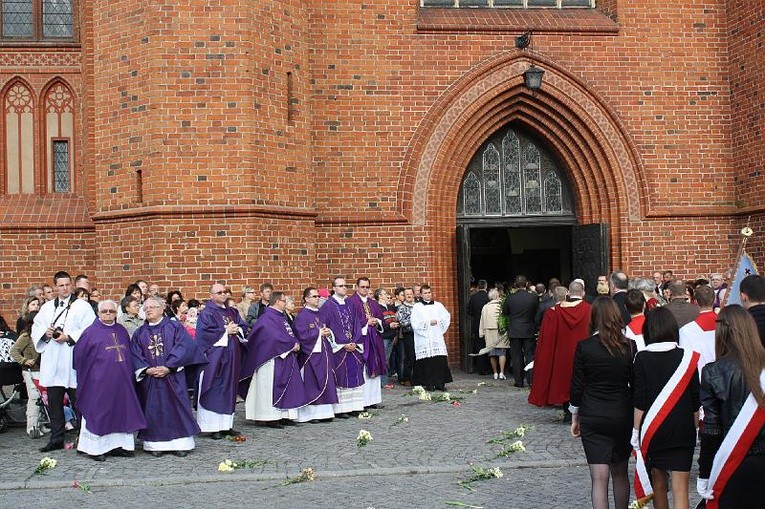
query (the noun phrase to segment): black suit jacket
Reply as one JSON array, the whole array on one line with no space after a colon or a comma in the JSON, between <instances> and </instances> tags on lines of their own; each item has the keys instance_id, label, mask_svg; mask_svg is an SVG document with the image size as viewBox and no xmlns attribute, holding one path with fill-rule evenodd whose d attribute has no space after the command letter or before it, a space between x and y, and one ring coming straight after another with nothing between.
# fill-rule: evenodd
<instances>
[{"instance_id":1,"label":"black suit jacket","mask_svg":"<svg viewBox=\"0 0 765 509\"><path fill-rule=\"evenodd\" d=\"M765 345L765 304L760 304L752 306L747 309L754 319L756 323L760 338L761 341L764 347Z\"/></svg>"},{"instance_id":2,"label":"black suit jacket","mask_svg":"<svg viewBox=\"0 0 765 509\"><path fill-rule=\"evenodd\" d=\"M491 301L490 300L486 291L481 290L472 295L469 300L467 308L467 313L471 318L471 332L476 334L479 332L481 315L482 310L485 304Z\"/></svg>"},{"instance_id":3,"label":"black suit jacket","mask_svg":"<svg viewBox=\"0 0 765 509\"><path fill-rule=\"evenodd\" d=\"M535 317L539 302L537 295L523 290L519 290L514 293L507 296L503 306L502 313L508 316L508 338L533 338L536 332L535 321Z\"/></svg>"},{"instance_id":4,"label":"black suit jacket","mask_svg":"<svg viewBox=\"0 0 765 509\"><path fill-rule=\"evenodd\" d=\"M623 326L628 325L632 319L630 313L627 311L624 303L627 291L622 291L613 295L614 300L618 306L622 316Z\"/></svg>"}]
</instances>

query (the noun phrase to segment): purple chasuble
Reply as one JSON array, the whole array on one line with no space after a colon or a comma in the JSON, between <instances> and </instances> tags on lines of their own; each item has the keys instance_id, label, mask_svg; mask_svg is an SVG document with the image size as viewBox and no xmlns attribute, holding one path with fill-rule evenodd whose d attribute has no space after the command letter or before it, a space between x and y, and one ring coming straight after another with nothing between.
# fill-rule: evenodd
<instances>
[{"instance_id":1,"label":"purple chasuble","mask_svg":"<svg viewBox=\"0 0 765 509\"><path fill-rule=\"evenodd\" d=\"M199 315L196 328L196 340L205 351L209 363L203 369L204 375L199 400L204 408L216 413L228 415L234 413L240 372L241 355L239 337L229 335L227 347L218 347L212 346L221 339L225 331L226 324L230 322L236 323L246 335L247 325L241 318L237 309L229 307L220 307L211 300L207 300L204 308Z\"/></svg>"},{"instance_id":2,"label":"purple chasuble","mask_svg":"<svg viewBox=\"0 0 765 509\"><path fill-rule=\"evenodd\" d=\"M147 424L136 393L133 365L130 350L130 338L126 329L120 324L106 325L98 319L85 329L73 349L73 366L77 374L77 408L86 420L87 429L97 435L102 436L114 433L131 433L145 428Z\"/></svg>"},{"instance_id":3,"label":"purple chasuble","mask_svg":"<svg viewBox=\"0 0 765 509\"><path fill-rule=\"evenodd\" d=\"M340 304L334 297L330 297L319 310L320 321L332 330L335 343L339 345L351 343L363 344L360 337L360 330L352 310L348 304ZM351 352L342 349L332 354L336 386L344 388L353 388L362 386L364 382L363 370L364 362L362 354L356 350Z\"/></svg>"},{"instance_id":4,"label":"purple chasuble","mask_svg":"<svg viewBox=\"0 0 765 509\"><path fill-rule=\"evenodd\" d=\"M147 322L136 330L131 340L131 349L134 370L144 370L150 367L164 366L171 369L171 373L162 378L146 376L138 383L138 394L147 422L147 428L139 432L139 438L146 441L161 442L192 436L199 433L200 429L195 420L188 395L185 374L181 371L172 371L185 366L204 364L208 361L198 343L189 334L181 323L164 317L157 325L151 325Z\"/></svg>"},{"instance_id":5,"label":"purple chasuble","mask_svg":"<svg viewBox=\"0 0 765 509\"><path fill-rule=\"evenodd\" d=\"M304 388L308 404L320 405L338 403L337 391L332 368L333 360L331 346L327 338L320 338L319 333L322 324L318 311L304 307L297 315L294 321L294 328L301 347L299 357L303 372ZM321 341L321 352L313 352L317 342Z\"/></svg>"},{"instance_id":6,"label":"purple chasuble","mask_svg":"<svg viewBox=\"0 0 765 509\"><path fill-rule=\"evenodd\" d=\"M288 322L285 314L269 306L255 323L245 345L246 355L242 364L241 377L243 381L251 379L255 371L268 362L274 359L273 400L273 406L284 410L298 408L306 404L306 399L299 367L297 354L291 351L298 341L291 326ZM280 358L285 352L291 352L284 358ZM249 381L244 383L249 389ZM240 383L240 392L244 385Z\"/></svg>"},{"instance_id":7,"label":"purple chasuble","mask_svg":"<svg viewBox=\"0 0 765 509\"><path fill-rule=\"evenodd\" d=\"M363 357L370 377L376 377L382 374L386 374L388 368L385 356L385 347L380 332L377 326L368 326L366 335L362 336L364 347ZM379 304L369 296L365 304L357 292L346 300L353 310L360 328L364 327L370 317L378 318L381 325L383 321L383 310Z\"/></svg>"}]
</instances>

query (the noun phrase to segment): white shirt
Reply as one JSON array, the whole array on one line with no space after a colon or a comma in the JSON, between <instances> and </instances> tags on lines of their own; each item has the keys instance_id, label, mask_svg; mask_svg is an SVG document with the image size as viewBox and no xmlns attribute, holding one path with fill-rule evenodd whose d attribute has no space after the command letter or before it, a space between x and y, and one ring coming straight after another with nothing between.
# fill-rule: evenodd
<instances>
[{"instance_id":1,"label":"white shirt","mask_svg":"<svg viewBox=\"0 0 765 509\"><path fill-rule=\"evenodd\" d=\"M35 346L36 351L42 354L40 365L40 385L47 387L54 386L70 388L77 388L76 373L72 366L72 354L73 348L66 343L59 343L52 339L46 341L45 333L49 326L62 327L64 333L76 342L84 330L93 323L96 317L91 306L87 302L77 299L71 294L67 300L56 299L46 302L35 317L31 333ZM70 306L67 311L70 299L74 299Z\"/></svg>"}]
</instances>

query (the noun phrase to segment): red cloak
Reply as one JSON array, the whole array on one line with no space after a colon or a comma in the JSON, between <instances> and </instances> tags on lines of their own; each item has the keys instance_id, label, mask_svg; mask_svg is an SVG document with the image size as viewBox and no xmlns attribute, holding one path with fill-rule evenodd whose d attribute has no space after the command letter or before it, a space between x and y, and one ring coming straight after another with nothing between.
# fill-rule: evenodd
<instances>
[{"instance_id":1,"label":"red cloak","mask_svg":"<svg viewBox=\"0 0 765 509\"><path fill-rule=\"evenodd\" d=\"M540 329L538 342L535 353L532 386L528 401L537 406L559 405L568 402L576 344L589 336L590 304L582 300L576 304L569 302L558 304L546 311Z\"/></svg>"}]
</instances>

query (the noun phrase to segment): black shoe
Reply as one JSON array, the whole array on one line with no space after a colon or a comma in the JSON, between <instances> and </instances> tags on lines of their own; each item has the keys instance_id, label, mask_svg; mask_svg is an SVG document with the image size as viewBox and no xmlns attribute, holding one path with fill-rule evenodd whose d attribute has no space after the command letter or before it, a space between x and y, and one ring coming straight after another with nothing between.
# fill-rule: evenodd
<instances>
[{"instance_id":1,"label":"black shoe","mask_svg":"<svg viewBox=\"0 0 765 509\"><path fill-rule=\"evenodd\" d=\"M232 436L232 437L241 435L241 432L232 428L232 429L229 430L225 432L222 432L227 436Z\"/></svg>"},{"instance_id":2,"label":"black shoe","mask_svg":"<svg viewBox=\"0 0 765 509\"><path fill-rule=\"evenodd\" d=\"M442 386L436 386L435 389L436 390L443 392L447 391L446 390L445 385L440 385Z\"/></svg>"},{"instance_id":3,"label":"black shoe","mask_svg":"<svg viewBox=\"0 0 765 509\"><path fill-rule=\"evenodd\" d=\"M38 450L41 452L48 452L56 450L64 449L64 445L63 442L61 443L49 443Z\"/></svg>"},{"instance_id":4,"label":"black shoe","mask_svg":"<svg viewBox=\"0 0 765 509\"><path fill-rule=\"evenodd\" d=\"M341 419L348 419L351 417L346 413L338 413L340 414L336 414L335 417Z\"/></svg>"},{"instance_id":5,"label":"black shoe","mask_svg":"<svg viewBox=\"0 0 765 509\"><path fill-rule=\"evenodd\" d=\"M95 461L98 462L104 462L106 459L104 455L102 454L100 455L89 456Z\"/></svg>"},{"instance_id":6,"label":"black shoe","mask_svg":"<svg viewBox=\"0 0 765 509\"><path fill-rule=\"evenodd\" d=\"M120 457L132 458L135 455L133 451L126 450L121 448L118 448L113 450L109 453L111 456Z\"/></svg>"},{"instance_id":7,"label":"black shoe","mask_svg":"<svg viewBox=\"0 0 765 509\"><path fill-rule=\"evenodd\" d=\"M172 453L174 456L183 458L188 456L188 451L173 451Z\"/></svg>"},{"instance_id":8,"label":"black shoe","mask_svg":"<svg viewBox=\"0 0 765 509\"><path fill-rule=\"evenodd\" d=\"M275 429L282 429L285 427L278 421L269 421L264 425L267 427Z\"/></svg>"},{"instance_id":9,"label":"black shoe","mask_svg":"<svg viewBox=\"0 0 765 509\"><path fill-rule=\"evenodd\" d=\"M158 458L159 458L163 456L163 452L161 451L151 451L149 452L153 457Z\"/></svg>"},{"instance_id":10,"label":"black shoe","mask_svg":"<svg viewBox=\"0 0 765 509\"><path fill-rule=\"evenodd\" d=\"M312 424L317 424L321 422L319 419L313 419L308 422Z\"/></svg>"},{"instance_id":11,"label":"black shoe","mask_svg":"<svg viewBox=\"0 0 765 509\"><path fill-rule=\"evenodd\" d=\"M214 440L219 440L223 438L224 438L224 436L221 432L217 431L210 434L209 437L210 438Z\"/></svg>"},{"instance_id":12,"label":"black shoe","mask_svg":"<svg viewBox=\"0 0 765 509\"><path fill-rule=\"evenodd\" d=\"M295 422L289 419L281 419L280 423L284 426L298 426L298 423Z\"/></svg>"},{"instance_id":13,"label":"black shoe","mask_svg":"<svg viewBox=\"0 0 765 509\"><path fill-rule=\"evenodd\" d=\"M518 388L522 388L524 387L523 383L514 383L514 387Z\"/></svg>"},{"instance_id":14,"label":"black shoe","mask_svg":"<svg viewBox=\"0 0 765 509\"><path fill-rule=\"evenodd\" d=\"M365 408L370 409L384 409L385 407L385 405L381 403L377 403L379 404L374 404L367 407Z\"/></svg>"}]
</instances>

